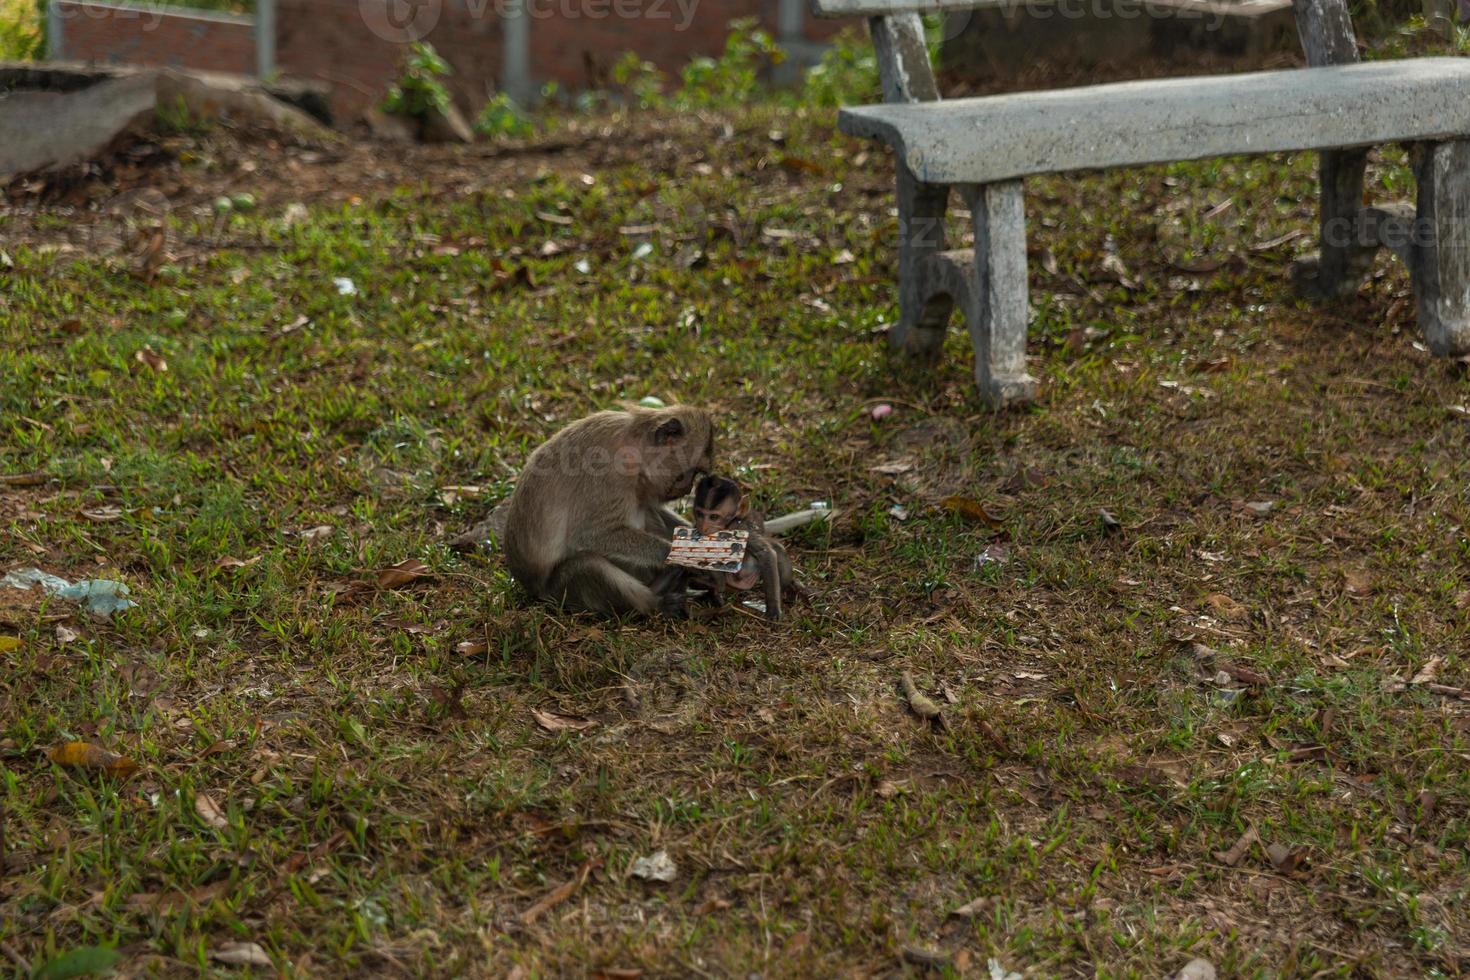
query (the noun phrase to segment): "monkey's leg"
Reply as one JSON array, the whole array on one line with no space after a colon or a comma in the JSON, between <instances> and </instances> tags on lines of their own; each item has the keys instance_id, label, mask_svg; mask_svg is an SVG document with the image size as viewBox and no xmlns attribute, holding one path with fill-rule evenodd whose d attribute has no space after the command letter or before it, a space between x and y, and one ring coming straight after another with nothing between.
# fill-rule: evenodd
<instances>
[{"instance_id":1,"label":"monkey's leg","mask_svg":"<svg viewBox=\"0 0 1470 980\"><path fill-rule=\"evenodd\" d=\"M665 610L665 599L648 586L601 555L584 552L569 557L555 568L548 582L547 593L552 597L560 600L566 609L612 615L631 612L649 615Z\"/></svg>"},{"instance_id":2,"label":"monkey's leg","mask_svg":"<svg viewBox=\"0 0 1470 980\"><path fill-rule=\"evenodd\" d=\"M754 537L749 540L748 550L754 558L760 573L764 593L765 607L765 618L774 622L782 619L782 583L779 564L773 543L762 537Z\"/></svg>"}]
</instances>

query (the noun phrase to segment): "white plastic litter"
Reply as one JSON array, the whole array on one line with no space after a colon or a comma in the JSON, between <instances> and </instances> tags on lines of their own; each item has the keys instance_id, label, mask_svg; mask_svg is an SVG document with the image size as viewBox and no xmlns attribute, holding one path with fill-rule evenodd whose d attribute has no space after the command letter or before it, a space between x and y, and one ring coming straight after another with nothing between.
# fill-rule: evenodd
<instances>
[{"instance_id":1,"label":"white plastic litter","mask_svg":"<svg viewBox=\"0 0 1470 980\"><path fill-rule=\"evenodd\" d=\"M80 603L89 613L104 619L110 618L113 613L135 607L137 603L125 598L131 591L126 584L111 580L84 580L74 583L36 568L25 568L11 571L0 581L0 585L25 590L37 585L49 594Z\"/></svg>"},{"instance_id":2,"label":"white plastic litter","mask_svg":"<svg viewBox=\"0 0 1470 980\"><path fill-rule=\"evenodd\" d=\"M637 858L630 869L630 874L634 877L653 881L670 882L676 879L678 873L677 866L665 850L660 850L651 855Z\"/></svg>"}]
</instances>

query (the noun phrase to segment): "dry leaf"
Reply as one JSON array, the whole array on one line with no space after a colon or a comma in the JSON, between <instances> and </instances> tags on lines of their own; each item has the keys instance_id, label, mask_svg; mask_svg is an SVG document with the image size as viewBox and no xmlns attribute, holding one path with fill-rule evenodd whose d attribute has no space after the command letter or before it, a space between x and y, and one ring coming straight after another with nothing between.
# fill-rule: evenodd
<instances>
[{"instance_id":1,"label":"dry leaf","mask_svg":"<svg viewBox=\"0 0 1470 980\"><path fill-rule=\"evenodd\" d=\"M1105 531L1110 532L1120 529L1122 525L1118 518L1107 509L1099 509L1099 519Z\"/></svg>"},{"instance_id":2,"label":"dry leaf","mask_svg":"<svg viewBox=\"0 0 1470 980\"><path fill-rule=\"evenodd\" d=\"M430 573L429 566L416 559L408 559L383 570L378 573L377 581L380 588L390 589L405 586Z\"/></svg>"},{"instance_id":3,"label":"dry leaf","mask_svg":"<svg viewBox=\"0 0 1470 980\"><path fill-rule=\"evenodd\" d=\"M245 965L267 967L272 966L272 962L265 949L255 942L230 942L210 951L209 958L216 961L230 965Z\"/></svg>"},{"instance_id":4,"label":"dry leaf","mask_svg":"<svg viewBox=\"0 0 1470 980\"><path fill-rule=\"evenodd\" d=\"M1355 598L1362 598L1370 596L1374 591L1371 579L1365 571L1359 570L1351 570L1344 573L1344 589L1348 596Z\"/></svg>"},{"instance_id":5,"label":"dry leaf","mask_svg":"<svg viewBox=\"0 0 1470 980\"><path fill-rule=\"evenodd\" d=\"M971 919L985 912L993 902L989 896L981 896L949 912L949 917Z\"/></svg>"},{"instance_id":6,"label":"dry leaf","mask_svg":"<svg viewBox=\"0 0 1470 980\"><path fill-rule=\"evenodd\" d=\"M1236 867L1247 853L1253 844L1260 840L1255 828L1251 825L1228 850L1215 852L1213 856L1221 863L1229 867Z\"/></svg>"},{"instance_id":7,"label":"dry leaf","mask_svg":"<svg viewBox=\"0 0 1470 980\"><path fill-rule=\"evenodd\" d=\"M112 505L103 505L98 507L80 510L81 515L94 522L103 523L115 521L121 519L123 515L123 510L120 506Z\"/></svg>"},{"instance_id":8,"label":"dry leaf","mask_svg":"<svg viewBox=\"0 0 1470 980\"><path fill-rule=\"evenodd\" d=\"M569 730L578 731L587 729L596 725L596 721L588 719L561 715L556 713L532 708L531 712L537 724L545 730L552 733Z\"/></svg>"},{"instance_id":9,"label":"dry leaf","mask_svg":"<svg viewBox=\"0 0 1470 980\"><path fill-rule=\"evenodd\" d=\"M694 909L694 914L702 916L726 910L732 907L732 903L727 900L718 897L707 899Z\"/></svg>"},{"instance_id":10,"label":"dry leaf","mask_svg":"<svg viewBox=\"0 0 1470 980\"><path fill-rule=\"evenodd\" d=\"M795 156L783 154L780 160L780 166L787 171L815 175L822 175L825 171L821 165L811 160Z\"/></svg>"},{"instance_id":11,"label":"dry leaf","mask_svg":"<svg viewBox=\"0 0 1470 980\"><path fill-rule=\"evenodd\" d=\"M911 711L921 718L938 727L944 727L944 720L940 709L936 703L918 690L911 674L905 670L900 679L900 689Z\"/></svg>"},{"instance_id":12,"label":"dry leaf","mask_svg":"<svg viewBox=\"0 0 1470 980\"><path fill-rule=\"evenodd\" d=\"M913 946L904 946L901 950L901 956L904 961L912 965L919 966L935 970L943 970L952 966L952 961L950 956L942 952Z\"/></svg>"},{"instance_id":13,"label":"dry leaf","mask_svg":"<svg viewBox=\"0 0 1470 980\"><path fill-rule=\"evenodd\" d=\"M461 641L456 646L456 651L460 656L471 657L478 656L487 652L488 648L488 644L484 641L474 640Z\"/></svg>"},{"instance_id":14,"label":"dry leaf","mask_svg":"<svg viewBox=\"0 0 1470 980\"><path fill-rule=\"evenodd\" d=\"M224 556L214 562L214 567L218 569L237 568L244 568L255 564L262 560L262 556L258 555L247 560L243 560L230 556Z\"/></svg>"},{"instance_id":15,"label":"dry leaf","mask_svg":"<svg viewBox=\"0 0 1470 980\"><path fill-rule=\"evenodd\" d=\"M1290 848L1281 844L1271 844L1266 849L1267 855L1273 866L1279 871L1289 874L1299 869L1305 863L1308 853L1307 848Z\"/></svg>"},{"instance_id":16,"label":"dry leaf","mask_svg":"<svg viewBox=\"0 0 1470 980\"><path fill-rule=\"evenodd\" d=\"M902 475L915 469L915 464L907 461L889 461L869 467L870 471L881 475L892 476Z\"/></svg>"},{"instance_id":17,"label":"dry leaf","mask_svg":"<svg viewBox=\"0 0 1470 980\"><path fill-rule=\"evenodd\" d=\"M335 527L328 525L318 525L300 532L299 537L305 541L312 542L324 539L334 533Z\"/></svg>"},{"instance_id":18,"label":"dry leaf","mask_svg":"<svg viewBox=\"0 0 1470 980\"><path fill-rule=\"evenodd\" d=\"M135 360L158 372L165 372L169 369L166 360L149 346L145 346L135 353Z\"/></svg>"},{"instance_id":19,"label":"dry leaf","mask_svg":"<svg viewBox=\"0 0 1470 980\"><path fill-rule=\"evenodd\" d=\"M993 529L1001 527L1001 521L989 513L981 503L970 498L959 496L947 496L940 501L941 507L965 519L978 523L982 523Z\"/></svg>"},{"instance_id":20,"label":"dry leaf","mask_svg":"<svg viewBox=\"0 0 1470 980\"><path fill-rule=\"evenodd\" d=\"M153 281L166 258L164 248L166 241L165 229L161 225L137 230L130 244L130 272L136 277L145 282Z\"/></svg>"},{"instance_id":21,"label":"dry leaf","mask_svg":"<svg viewBox=\"0 0 1470 980\"><path fill-rule=\"evenodd\" d=\"M11 636L0 636L0 653L6 653L20 648L23 644L20 638Z\"/></svg>"},{"instance_id":22,"label":"dry leaf","mask_svg":"<svg viewBox=\"0 0 1470 980\"><path fill-rule=\"evenodd\" d=\"M139 765L129 758L108 751L93 743L76 741L45 750L47 757L54 763L63 767L97 769L111 776L124 779L138 771Z\"/></svg>"},{"instance_id":23,"label":"dry leaf","mask_svg":"<svg viewBox=\"0 0 1470 980\"><path fill-rule=\"evenodd\" d=\"M1220 671L1226 674L1232 679L1248 686L1261 687L1269 685L1270 681L1267 676L1249 668L1223 662L1219 667Z\"/></svg>"},{"instance_id":24,"label":"dry leaf","mask_svg":"<svg viewBox=\"0 0 1470 980\"><path fill-rule=\"evenodd\" d=\"M906 784L886 779L882 779L876 784L875 791L880 798L889 799L908 792L908 788Z\"/></svg>"},{"instance_id":25,"label":"dry leaf","mask_svg":"<svg viewBox=\"0 0 1470 980\"><path fill-rule=\"evenodd\" d=\"M1247 607L1227 595L1220 593L1213 593L1206 596L1204 600L1205 604L1215 615L1224 620L1234 622L1243 621L1249 619L1249 611Z\"/></svg>"},{"instance_id":26,"label":"dry leaf","mask_svg":"<svg viewBox=\"0 0 1470 980\"><path fill-rule=\"evenodd\" d=\"M212 900L223 892L228 885L228 881L220 881L187 891L151 892L141 892L130 895L126 902L128 907L138 911L171 914L187 907L201 905Z\"/></svg>"},{"instance_id":27,"label":"dry leaf","mask_svg":"<svg viewBox=\"0 0 1470 980\"><path fill-rule=\"evenodd\" d=\"M226 830L229 825L228 819L214 800L207 793L200 792L195 795L194 805L196 813L207 826L217 830Z\"/></svg>"},{"instance_id":28,"label":"dry leaf","mask_svg":"<svg viewBox=\"0 0 1470 980\"><path fill-rule=\"evenodd\" d=\"M1436 656L1427 661L1410 680L1410 684L1418 685L1432 683L1437 679L1440 669L1443 664L1444 658L1440 656Z\"/></svg>"}]
</instances>

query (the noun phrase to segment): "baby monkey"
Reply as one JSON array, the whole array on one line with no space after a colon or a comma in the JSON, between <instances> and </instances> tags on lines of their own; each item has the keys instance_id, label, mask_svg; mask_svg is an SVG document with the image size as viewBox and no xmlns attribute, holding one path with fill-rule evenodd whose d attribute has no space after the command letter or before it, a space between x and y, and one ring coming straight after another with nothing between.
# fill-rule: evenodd
<instances>
[{"instance_id":1,"label":"baby monkey","mask_svg":"<svg viewBox=\"0 0 1470 980\"><path fill-rule=\"evenodd\" d=\"M717 602L723 602L723 592L728 584L738 588L751 588L758 579L764 586L766 618L774 622L781 619L783 593L795 590L791 564L783 546L765 535L763 517L751 510L748 496L738 483L729 478L707 475L701 478L695 488L693 504L694 529L701 535L711 535L721 531L748 531L746 565L754 561L755 569L748 573L744 567L737 573L712 573L699 584L707 584Z\"/></svg>"}]
</instances>

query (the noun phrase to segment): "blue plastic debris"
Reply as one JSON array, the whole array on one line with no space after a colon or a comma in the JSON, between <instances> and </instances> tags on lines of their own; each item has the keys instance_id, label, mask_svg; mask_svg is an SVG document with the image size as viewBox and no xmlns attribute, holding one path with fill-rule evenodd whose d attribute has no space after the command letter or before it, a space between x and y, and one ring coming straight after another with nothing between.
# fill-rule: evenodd
<instances>
[{"instance_id":1,"label":"blue plastic debris","mask_svg":"<svg viewBox=\"0 0 1470 980\"><path fill-rule=\"evenodd\" d=\"M26 568L11 571L0 580L0 584L19 589L28 589L38 584L48 594L80 603L90 613L101 618L110 618L113 613L135 607L137 603L124 597L131 593L127 584L107 579L85 580L74 583L36 568Z\"/></svg>"}]
</instances>

